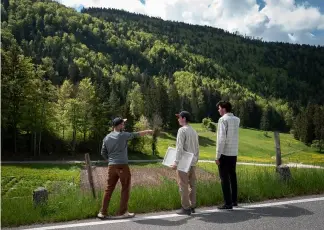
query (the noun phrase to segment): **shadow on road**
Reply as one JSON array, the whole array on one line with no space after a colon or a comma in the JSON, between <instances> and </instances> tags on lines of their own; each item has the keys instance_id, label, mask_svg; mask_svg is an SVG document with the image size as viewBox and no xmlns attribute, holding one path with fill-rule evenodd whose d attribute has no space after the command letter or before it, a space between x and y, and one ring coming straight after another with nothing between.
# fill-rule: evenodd
<instances>
[{"instance_id":1,"label":"shadow on road","mask_svg":"<svg viewBox=\"0 0 324 230\"><path fill-rule=\"evenodd\" d=\"M306 209L290 205L278 207L273 207L253 208L241 210L235 210L220 212L200 214L197 214L190 217L182 218L184 217L174 218L170 220L164 219L156 219L136 221L136 223L147 225L166 226L179 226L187 223L189 219L193 219L205 222L212 223L226 224L237 223L255 219L260 219L264 217L275 217L290 218L314 214L314 213Z\"/></svg>"},{"instance_id":2,"label":"shadow on road","mask_svg":"<svg viewBox=\"0 0 324 230\"><path fill-rule=\"evenodd\" d=\"M135 221L136 223L141 224L149 225L166 226L179 226L187 223L189 219L193 219L195 217L191 216L189 217L183 218L179 220L174 218L174 220L160 219L153 219L145 220Z\"/></svg>"},{"instance_id":3,"label":"shadow on road","mask_svg":"<svg viewBox=\"0 0 324 230\"><path fill-rule=\"evenodd\" d=\"M272 207L254 208L242 210L236 210L224 212L210 213L202 214L197 216L201 221L215 223L237 223L246 221L254 219L259 219L263 217L278 217L289 218L302 216L306 215L310 215L315 214L303 208L298 207L289 205L280 207Z\"/></svg>"}]
</instances>

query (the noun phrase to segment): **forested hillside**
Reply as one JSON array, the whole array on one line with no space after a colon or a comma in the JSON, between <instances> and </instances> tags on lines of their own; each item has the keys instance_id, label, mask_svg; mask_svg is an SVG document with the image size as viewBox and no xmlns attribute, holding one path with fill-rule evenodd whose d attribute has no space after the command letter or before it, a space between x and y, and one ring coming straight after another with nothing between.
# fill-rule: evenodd
<instances>
[{"instance_id":1,"label":"forested hillside","mask_svg":"<svg viewBox=\"0 0 324 230\"><path fill-rule=\"evenodd\" d=\"M208 116L216 121L218 116L215 104L221 99L229 99L235 105L235 112L241 119L241 126L271 130L289 131L296 117L305 125L295 133L295 137L309 143L324 136L324 128L315 131L315 122L304 115L308 104L312 104L317 113L323 114L324 90L324 47L319 47L278 43L267 43L233 34L214 28L188 25L183 23L170 22L117 10L105 9L86 9L81 13L52 1L1 0L2 27L1 40L2 82L1 86L2 96L2 150L8 155L20 153L34 155L85 151L96 152L100 148L102 137L108 132L110 119L118 115L129 117L128 129L135 129L145 122L144 115L151 124L161 124L164 129L174 129L178 127L173 114L183 108L191 112L197 122ZM324 124L320 115L316 124Z\"/></svg>"}]
</instances>

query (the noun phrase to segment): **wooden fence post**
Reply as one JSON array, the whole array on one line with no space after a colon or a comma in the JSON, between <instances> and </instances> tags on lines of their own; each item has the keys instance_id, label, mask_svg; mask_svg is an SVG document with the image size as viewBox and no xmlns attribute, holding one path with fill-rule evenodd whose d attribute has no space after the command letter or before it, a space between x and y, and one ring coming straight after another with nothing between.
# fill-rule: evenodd
<instances>
[{"instance_id":1,"label":"wooden fence post","mask_svg":"<svg viewBox=\"0 0 324 230\"><path fill-rule=\"evenodd\" d=\"M277 167L281 165L282 164L281 157L281 153L280 142L279 133L280 132L276 131L274 133L275 144L276 154L276 165Z\"/></svg>"},{"instance_id":2,"label":"wooden fence post","mask_svg":"<svg viewBox=\"0 0 324 230\"><path fill-rule=\"evenodd\" d=\"M289 167L286 165L282 165L281 153L280 142L279 133L280 132L276 131L274 133L275 144L276 154L276 172L279 173L281 179L285 181L290 180L291 178L291 173Z\"/></svg>"},{"instance_id":3,"label":"wooden fence post","mask_svg":"<svg viewBox=\"0 0 324 230\"><path fill-rule=\"evenodd\" d=\"M85 160L87 171L89 183L92 190L93 196L95 199L96 197L95 189L94 187L93 178L91 164L89 153L86 153L85 156Z\"/></svg>"}]
</instances>

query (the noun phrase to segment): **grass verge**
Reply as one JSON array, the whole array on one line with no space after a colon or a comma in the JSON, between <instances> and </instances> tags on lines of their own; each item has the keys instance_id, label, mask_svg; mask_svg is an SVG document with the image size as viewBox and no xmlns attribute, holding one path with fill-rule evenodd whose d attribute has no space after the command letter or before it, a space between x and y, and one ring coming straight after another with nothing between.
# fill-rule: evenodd
<instances>
[{"instance_id":1,"label":"grass verge","mask_svg":"<svg viewBox=\"0 0 324 230\"><path fill-rule=\"evenodd\" d=\"M90 218L95 216L100 208L102 197L102 192L98 192L98 199L93 199L89 193L80 191L78 187L66 187L58 193L54 193L49 196L49 200L47 205L36 207L33 206L31 197L19 198L13 199L7 194L2 200L1 221L3 227L25 225L36 223L43 223L81 219ZM275 172L275 168L270 167L238 166L237 170L239 186L239 202L252 202L276 198L288 197L324 193L324 170L318 169L302 169L292 168L291 171L293 179L289 182L280 181ZM175 181L171 181L165 177L160 186L151 187L139 186L132 188L129 206L129 210L138 213L172 210L180 207L180 199L177 186ZM214 164L204 163L200 163L199 167L215 175L215 179L207 182L198 181L197 188L197 196L198 206L210 206L222 203L222 194L220 185L217 179L218 173ZM70 172L76 173L74 165L68 173L69 169L61 169L54 167L51 171L47 171L47 174L61 178L59 174L63 173L65 178ZM120 192L117 188L113 195L109 212L115 214L119 206ZM136 165L131 167L149 167L153 173L155 167L162 167L158 164L152 165L150 164L143 166ZM16 166L16 171L10 168L11 174L16 173L21 174L20 166ZM39 168L30 174L35 175L36 171L43 173ZM7 173L5 168L9 166L3 166L1 170Z\"/></svg>"}]
</instances>

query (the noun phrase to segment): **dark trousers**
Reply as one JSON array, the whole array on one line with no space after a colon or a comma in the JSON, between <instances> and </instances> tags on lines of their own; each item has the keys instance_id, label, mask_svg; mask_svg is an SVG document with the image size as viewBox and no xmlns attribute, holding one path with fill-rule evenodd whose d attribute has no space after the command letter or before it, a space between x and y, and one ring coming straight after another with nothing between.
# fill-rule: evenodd
<instances>
[{"instance_id":1,"label":"dark trousers","mask_svg":"<svg viewBox=\"0 0 324 230\"><path fill-rule=\"evenodd\" d=\"M232 205L233 203L237 203L237 183L236 168L237 156L229 156L221 155L220 160L219 158L220 163L218 167L219 169L219 174L221 179L221 183L225 205L233 206Z\"/></svg>"}]
</instances>

